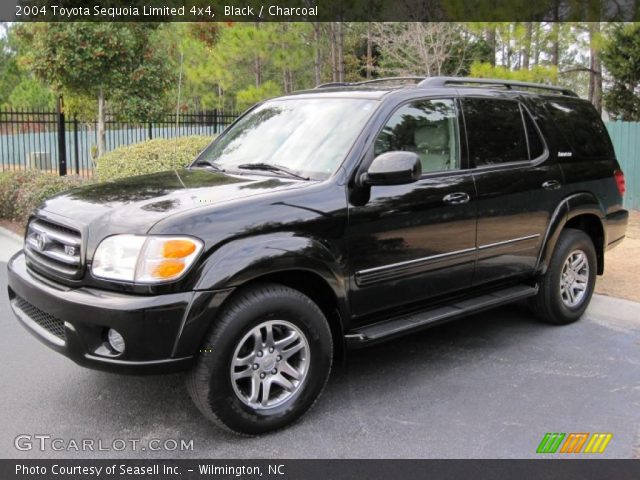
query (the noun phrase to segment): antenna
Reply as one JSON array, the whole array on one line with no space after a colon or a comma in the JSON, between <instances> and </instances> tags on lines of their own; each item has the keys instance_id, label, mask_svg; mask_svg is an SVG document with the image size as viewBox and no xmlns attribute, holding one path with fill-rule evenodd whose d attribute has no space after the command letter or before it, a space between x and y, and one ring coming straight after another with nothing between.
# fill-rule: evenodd
<instances>
[{"instance_id":1,"label":"antenna","mask_svg":"<svg viewBox=\"0 0 640 480\"><path fill-rule=\"evenodd\" d=\"M181 48L180 53L180 63L179 78L177 99L176 110L176 127L174 143L174 148L173 169L176 175L182 186L186 188L176 169L177 150L178 146L179 124L179 117L181 94L181 88L183 72L184 54L183 50Z\"/></svg>"}]
</instances>

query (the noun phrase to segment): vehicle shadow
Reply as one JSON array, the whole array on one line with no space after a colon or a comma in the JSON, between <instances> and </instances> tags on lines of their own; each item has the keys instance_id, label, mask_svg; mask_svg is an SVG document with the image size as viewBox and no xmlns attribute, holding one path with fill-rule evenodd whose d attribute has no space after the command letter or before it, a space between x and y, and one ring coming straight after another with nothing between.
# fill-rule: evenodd
<instances>
[{"instance_id":1,"label":"vehicle shadow","mask_svg":"<svg viewBox=\"0 0 640 480\"><path fill-rule=\"evenodd\" d=\"M375 413L390 408L403 408L402 403L389 394L389 385L393 385L396 392L411 396L417 384L422 395L425 383L453 375L473 364L499 362L503 348L516 348L531 341L531 337L548 328L536 321L526 308L520 305L514 305L478 314L367 348L350 352L347 360L335 366L325 392L316 406L301 422L289 428L269 435L279 437L295 437L302 433L317 436L340 428L343 421L367 423L367 419L358 419L359 415L366 416L365 409ZM258 441L240 437L217 428L204 419L189 399L184 383L185 374L153 376L125 376L82 369L83 382L71 384L81 391L66 393L85 400L74 408L78 418L92 418L100 423L108 421L114 435L128 435L137 438L197 438L195 454L254 456L257 452L247 450L246 455L236 449ZM263 451L260 456L273 454L296 455L296 449L275 452Z\"/></svg>"}]
</instances>

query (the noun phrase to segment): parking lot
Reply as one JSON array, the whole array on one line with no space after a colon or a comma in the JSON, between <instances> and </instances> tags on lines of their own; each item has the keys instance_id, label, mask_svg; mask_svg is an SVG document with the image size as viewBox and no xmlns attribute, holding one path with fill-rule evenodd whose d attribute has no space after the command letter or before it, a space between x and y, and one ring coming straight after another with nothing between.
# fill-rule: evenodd
<instances>
[{"instance_id":1,"label":"parking lot","mask_svg":"<svg viewBox=\"0 0 640 480\"><path fill-rule=\"evenodd\" d=\"M6 264L0 263L0 346L1 363L0 422L3 426L0 441L1 458L145 458L149 457L220 458L504 458L536 457L536 448L546 432L610 432L614 435L603 457L640 458L640 304L597 295L582 322L561 328L538 323L523 307L518 305L481 314L369 349L353 352L346 364L336 366L326 390L314 409L295 426L260 438L243 438L221 431L207 423L192 404L186 392L183 375L132 377L83 369L42 345L22 328L12 316L6 296ZM193 441L191 451L112 450L116 440L140 440L138 447L152 439ZM57 448L40 451L36 440L31 450L17 450L13 442L18 435L43 435L61 439ZM78 451L72 445L91 438L110 450Z\"/></svg>"}]
</instances>

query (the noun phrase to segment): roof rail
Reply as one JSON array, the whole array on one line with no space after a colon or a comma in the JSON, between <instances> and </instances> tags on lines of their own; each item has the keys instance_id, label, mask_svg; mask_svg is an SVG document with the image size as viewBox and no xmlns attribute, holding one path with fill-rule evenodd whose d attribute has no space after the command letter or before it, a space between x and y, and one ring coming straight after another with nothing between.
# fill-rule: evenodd
<instances>
[{"instance_id":1,"label":"roof rail","mask_svg":"<svg viewBox=\"0 0 640 480\"><path fill-rule=\"evenodd\" d=\"M362 81L356 83L353 85L364 85L378 83L397 83L402 84L412 82L418 84L426 79L425 77L415 76L407 76L403 77L386 77L378 78L370 80Z\"/></svg>"},{"instance_id":2,"label":"roof rail","mask_svg":"<svg viewBox=\"0 0 640 480\"><path fill-rule=\"evenodd\" d=\"M579 97L576 93L567 88L536 83L498 79L478 78L454 77L428 77L419 83L417 87L445 87L453 85L485 85L497 87L502 87L511 90L534 89L545 90L568 96Z\"/></svg>"},{"instance_id":3,"label":"roof rail","mask_svg":"<svg viewBox=\"0 0 640 480\"><path fill-rule=\"evenodd\" d=\"M315 87L316 89L321 88L335 87L342 86L361 86L365 85L382 83L397 84L401 85L412 82L415 84L419 84L420 82L425 80L425 77L413 76L406 77L386 77L363 81L357 82L332 82L328 83L320 84Z\"/></svg>"},{"instance_id":4,"label":"roof rail","mask_svg":"<svg viewBox=\"0 0 640 480\"><path fill-rule=\"evenodd\" d=\"M316 89L343 86L347 86L352 85L352 83L346 82L329 82L327 83L320 84L315 86Z\"/></svg>"}]
</instances>

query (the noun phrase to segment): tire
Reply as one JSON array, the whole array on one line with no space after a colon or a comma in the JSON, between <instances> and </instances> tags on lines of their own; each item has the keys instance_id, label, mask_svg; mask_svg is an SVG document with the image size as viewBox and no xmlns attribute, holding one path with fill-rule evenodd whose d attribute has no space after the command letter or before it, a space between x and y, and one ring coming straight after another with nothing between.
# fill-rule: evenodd
<instances>
[{"instance_id":1,"label":"tire","mask_svg":"<svg viewBox=\"0 0 640 480\"><path fill-rule=\"evenodd\" d=\"M240 434L255 435L279 429L292 423L309 410L321 393L328 379L332 364L333 354L332 335L327 321L321 310L309 297L294 289L276 284L260 284L237 292L223 309L206 337L198 359L187 377L187 389L194 403L204 416L218 425ZM241 377L234 381L232 371ZM270 328L272 337L267 334Z\"/></svg>"},{"instance_id":2,"label":"tire","mask_svg":"<svg viewBox=\"0 0 640 480\"><path fill-rule=\"evenodd\" d=\"M553 325L566 325L579 320L588 306L594 290L597 271L597 261L596 252L591 238L584 231L567 228L561 234L554 250L547 272L539 279L539 293L529 301L533 312L542 320ZM577 269L579 274L568 269L569 257L572 261L572 265L581 265L586 261L586 269L582 268Z\"/></svg>"}]
</instances>

